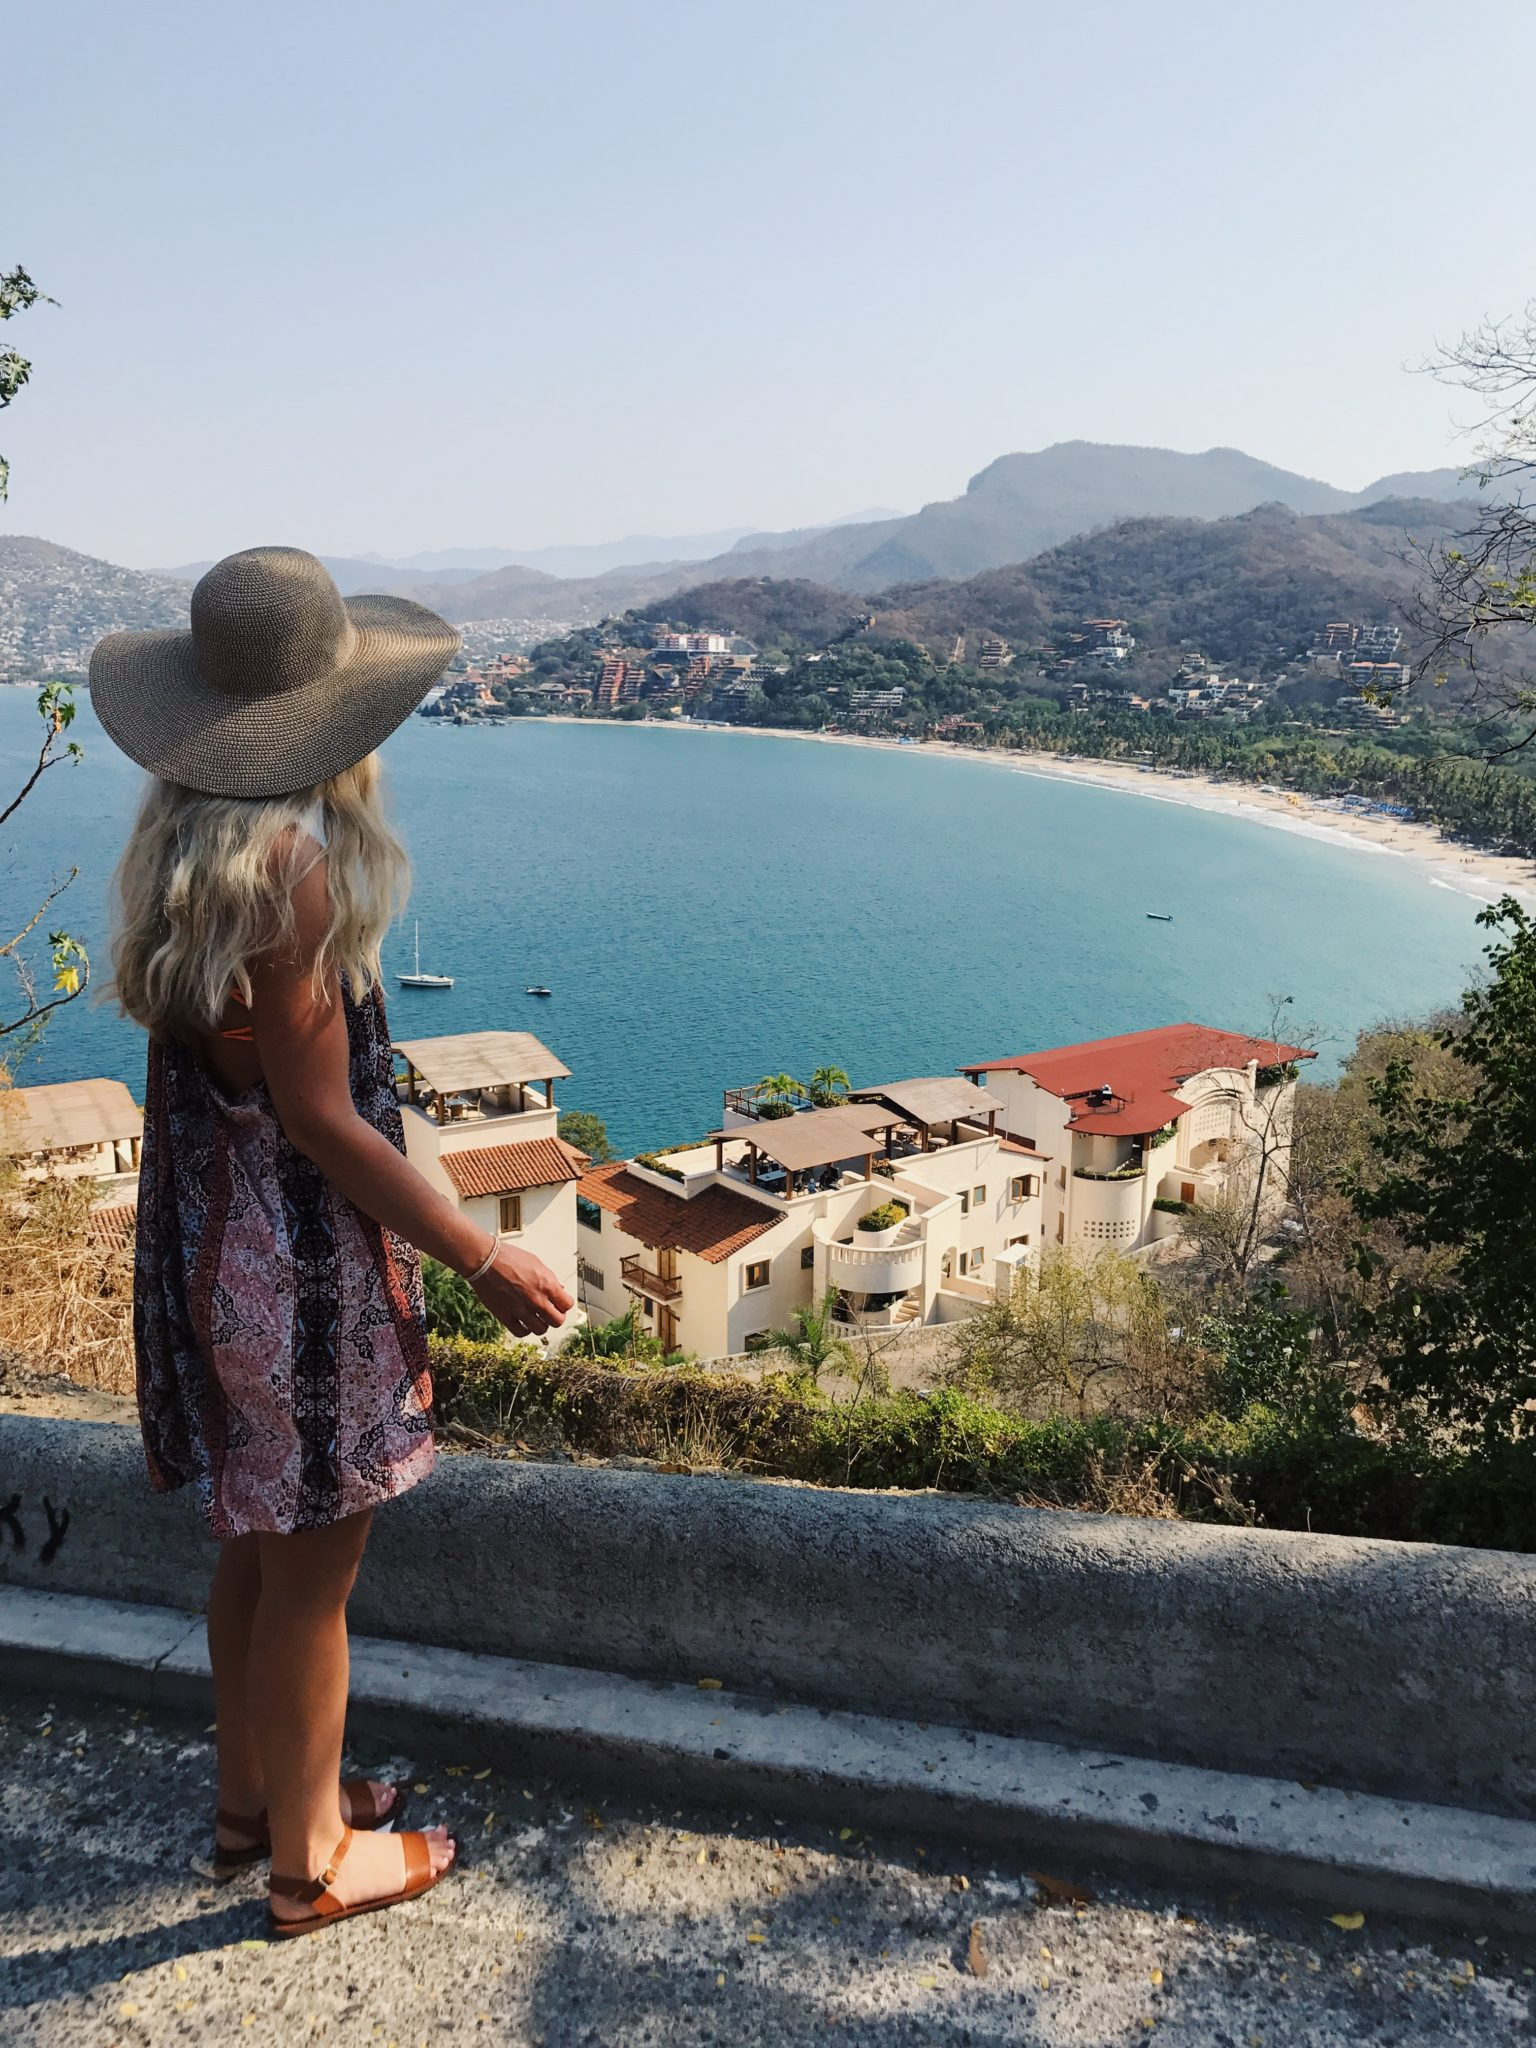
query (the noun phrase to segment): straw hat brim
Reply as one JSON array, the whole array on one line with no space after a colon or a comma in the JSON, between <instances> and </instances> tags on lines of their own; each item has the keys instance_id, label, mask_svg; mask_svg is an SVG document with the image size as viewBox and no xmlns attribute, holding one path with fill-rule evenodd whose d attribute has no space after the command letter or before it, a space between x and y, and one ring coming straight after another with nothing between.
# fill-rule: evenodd
<instances>
[{"instance_id":1,"label":"straw hat brim","mask_svg":"<svg viewBox=\"0 0 1536 2048\"><path fill-rule=\"evenodd\" d=\"M132 759L161 778L202 792L239 798L268 797L310 787L347 770L379 746L416 708L459 649L459 633L427 608L402 598L356 595L344 603L355 637L343 663L300 687L264 694L228 692L212 686L199 671L191 631L131 631L107 635L91 653L89 676L93 708L108 734Z\"/></svg>"}]
</instances>

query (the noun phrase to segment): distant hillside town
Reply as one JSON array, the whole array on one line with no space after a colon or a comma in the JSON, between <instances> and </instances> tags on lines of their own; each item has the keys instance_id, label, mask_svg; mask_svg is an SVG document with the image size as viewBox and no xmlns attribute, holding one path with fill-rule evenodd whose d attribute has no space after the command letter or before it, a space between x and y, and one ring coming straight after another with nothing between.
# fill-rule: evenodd
<instances>
[{"instance_id":1,"label":"distant hillside town","mask_svg":"<svg viewBox=\"0 0 1536 2048\"><path fill-rule=\"evenodd\" d=\"M959 632L939 658L911 642L882 640L873 612L850 621L833 644L775 657L744 634L653 625L637 615L572 634L532 650L464 660L424 708L424 715L466 722L541 715L813 724L818 730L980 741L989 732L987 713L1028 694L1089 714L1128 712L1190 720L1248 721L1276 700L1324 703L1337 723L1380 729L1400 725L1411 676L1400 626L1389 620L1320 622L1298 652L1274 666L1234 671L1193 649L1139 673L1137 637L1126 618L1092 617L1057 635L1053 645L1022 651L993 631ZM963 709L945 708L958 694L968 699Z\"/></svg>"}]
</instances>

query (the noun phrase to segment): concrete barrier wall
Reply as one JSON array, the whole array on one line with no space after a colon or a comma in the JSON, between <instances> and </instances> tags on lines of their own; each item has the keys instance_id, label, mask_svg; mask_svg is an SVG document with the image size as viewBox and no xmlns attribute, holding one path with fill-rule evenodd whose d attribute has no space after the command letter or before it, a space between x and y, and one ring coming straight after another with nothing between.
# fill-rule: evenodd
<instances>
[{"instance_id":1,"label":"concrete barrier wall","mask_svg":"<svg viewBox=\"0 0 1536 2048\"><path fill-rule=\"evenodd\" d=\"M1531 1712L1536 1660L1536 1559L1500 1554L1028 1510L945 1497L869 1495L749 1482L451 1457L424 1486L379 1511L352 1618L363 1632L664 1679L714 1677L739 1690L1536 1818L1536 1741ZM212 1556L187 1495L158 1500L147 1492L137 1434L119 1427L0 1416L0 1509L15 1494L14 1525L0 1517L0 1581L192 1608L201 1604Z\"/></svg>"}]
</instances>

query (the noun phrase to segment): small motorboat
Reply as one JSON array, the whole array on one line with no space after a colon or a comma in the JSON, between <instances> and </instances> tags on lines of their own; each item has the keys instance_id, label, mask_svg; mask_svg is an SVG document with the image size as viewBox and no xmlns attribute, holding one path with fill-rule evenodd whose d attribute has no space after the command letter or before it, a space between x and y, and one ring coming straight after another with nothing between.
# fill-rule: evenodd
<instances>
[{"instance_id":1,"label":"small motorboat","mask_svg":"<svg viewBox=\"0 0 1536 2048\"><path fill-rule=\"evenodd\" d=\"M531 996L545 998L552 996L552 991L549 987L541 985L533 985L526 988L525 993Z\"/></svg>"},{"instance_id":2,"label":"small motorboat","mask_svg":"<svg viewBox=\"0 0 1536 2048\"><path fill-rule=\"evenodd\" d=\"M1172 922L1175 920L1172 913L1157 913L1149 912L1145 914L1148 919L1153 921Z\"/></svg>"},{"instance_id":3,"label":"small motorboat","mask_svg":"<svg viewBox=\"0 0 1536 2048\"><path fill-rule=\"evenodd\" d=\"M414 971L409 973L398 973L396 979L401 988L430 989L448 989L454 986L454 977L423 972L420 965L419 919L415 926L415 958Z\"/></svg>"}]
</instances>

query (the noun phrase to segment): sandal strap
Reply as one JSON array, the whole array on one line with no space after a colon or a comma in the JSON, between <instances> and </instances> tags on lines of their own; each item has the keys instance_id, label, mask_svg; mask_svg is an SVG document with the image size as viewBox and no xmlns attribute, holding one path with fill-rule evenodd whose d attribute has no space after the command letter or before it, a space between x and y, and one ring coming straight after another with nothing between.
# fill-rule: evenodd
<instances>
[{"instance_id":1,"label":"sandal strap","mask_svg":"<svg viewBox=\"0 0 1536 2048\"><path fill-rule=\"evenodd\" d=\"M341 1789L347 1796L354 1829L373 1831L399 1804L398 1786L385 1786L383 1792L395 1794L387 1805L380 1805L380 1795L376 1794L370 1781L366 1779L349 1779L342 1781Z\"/></svg>"},{"instance_id":2,"label":"sandal strap","mask_svg":"<svg viewBox=\"0 0 1536 2048\"><path fill-rule=\"evenodd\" d=\"M353 1830L347 1826L324 1871L316 1879L298 1879L272 1874L269 1884L270 1892L304 1905L313 1906L318 1916L347 1910L331 1896L330 1889L349 1848Z\"/></svg>"},{"instance_id":3,"label":"sandal strap","mask_svg":"<svg viewBox=\"0 0 1536 2048\"><path fill-rule=\"evenodd\" d=\"M405 1882L401 1896L409 1898L427 1887L432 1881L430 1849L424 1833L413 1831L400 1834L405 1860Z\"/></svg>"}]
</instances>

